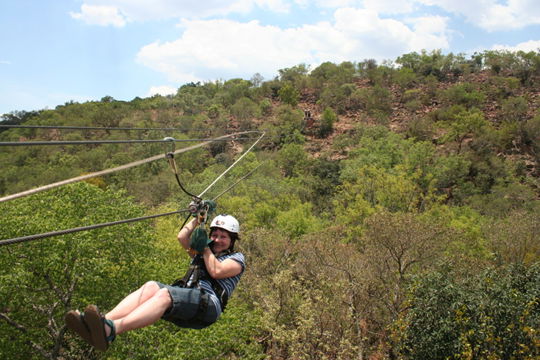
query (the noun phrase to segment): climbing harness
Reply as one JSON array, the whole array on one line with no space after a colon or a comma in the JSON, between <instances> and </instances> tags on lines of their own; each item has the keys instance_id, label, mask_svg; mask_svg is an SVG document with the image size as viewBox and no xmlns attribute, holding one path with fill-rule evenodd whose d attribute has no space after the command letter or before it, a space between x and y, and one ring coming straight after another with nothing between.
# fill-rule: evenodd
<instances>
[{"instance_id":1,"label":"climbing harness","mask_svg":"<svg viewBox=\"0 0 540 360\"><path fill-rule=\"evenodd\" d=\"M197 254L193 259L186 273L182 278L177 280L171 285L186 288L195 288L201 290L200 283L201 280L205 280L210 282L212 288L220 302L222 311L224 311L228 302L228 295L225 289L221 286L217 280L208 275L203 257L201 254ZM221 253L215 254L216 258L217 258L234 253L228 249Z\"/></svg>"}]
</instances>

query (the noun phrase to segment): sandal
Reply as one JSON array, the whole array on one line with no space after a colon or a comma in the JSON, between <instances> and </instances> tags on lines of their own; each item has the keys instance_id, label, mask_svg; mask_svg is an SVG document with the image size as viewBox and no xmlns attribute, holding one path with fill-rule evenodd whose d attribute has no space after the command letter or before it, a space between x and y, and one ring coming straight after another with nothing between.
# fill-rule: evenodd
<instances>
[{"instance_id":1,"label":"sandal","mask_svg":"<svg viewBox=\"0 0 540 360\"><path fill-rule=\"evenodd\" d=\"M92 338L86 323L85 324L84 315L77 311L71 309L65 316L66 326L70 329L75 332L84 340L89 344L93 346Z\"/></svg>"},{"instance_id":2,"label":"sandal","mask_svg":"<svg viewBox=\"0 0 540 360\"><path fill-rule=\"evenodd\" d=\"M96 305L89 305L85 310L85 321L88 327L91 336L92 344L95 348L101 351L106 351L110 343L114 340L116 335L114 321L107 319L101 315ZM110 326L111 332L109 336L106 336L105 326Z\"/></svg>"}]
</instances>

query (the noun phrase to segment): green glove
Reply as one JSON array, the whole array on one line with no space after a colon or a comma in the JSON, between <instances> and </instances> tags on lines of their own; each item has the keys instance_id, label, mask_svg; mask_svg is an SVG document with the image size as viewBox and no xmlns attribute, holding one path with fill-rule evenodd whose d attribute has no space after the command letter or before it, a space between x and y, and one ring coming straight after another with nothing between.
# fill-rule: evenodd
<instances>
[{"instance_id":1,"label":"green glove","mask_svg":"<svg viewBox=\"0 0 540 360\"><path fill-rule=\"evenodd\" d=\"M214 213L217 207L217 203L215 201L211 200L203 200L202 204L204 205L202 206L207 206L208 208L208 213Z\"/></svg>"},{"instance_id":2,"label":"green glove","mask_svg":"<svg viewBox=\"0 0 540 360\"><path fill-rule=\"evenodd\" d=\"M207 233L205 229L201 227L197 227L192 233L190 239L190 247L200 253L202 253L207 246L212 242L208 237Z\"/></svg>"}]
</instances>

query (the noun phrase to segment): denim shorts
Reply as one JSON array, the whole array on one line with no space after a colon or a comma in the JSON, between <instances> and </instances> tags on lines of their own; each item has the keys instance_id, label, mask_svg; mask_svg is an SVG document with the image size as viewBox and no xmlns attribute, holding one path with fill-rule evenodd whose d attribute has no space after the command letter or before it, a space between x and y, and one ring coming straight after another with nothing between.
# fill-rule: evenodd
<instances>
[{"instance_id":1,"label":"denim shorts","mask_svg":"<svg viewBox=\"0 0 540 360\"><path fill-rule=\"evenodd\" d=\"M169 321L180 327L196 329L201 329L214 323L220 315L212 299L200 289L192 288L184 288L165 284L157 282L159 287L168 289L172 302L172 306L163 314L162 319ZM201 306L201 301L207 302L207 306ZM207 298L203 300L203 297Z\"/></svg>"}]
</instances>

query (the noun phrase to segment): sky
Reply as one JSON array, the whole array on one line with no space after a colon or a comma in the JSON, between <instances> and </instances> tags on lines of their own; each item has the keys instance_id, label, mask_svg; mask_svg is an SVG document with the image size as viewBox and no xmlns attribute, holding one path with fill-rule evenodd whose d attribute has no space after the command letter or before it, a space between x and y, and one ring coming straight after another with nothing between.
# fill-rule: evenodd
<instances>
[{"instance_id":1,"label":"sky","mask_svg":"<svg viewBox=\"0 0 540 360\"><path fill-rule=\"evenodd\" d=\"M224 81L235 78L251 79L257 73L270 81L278 75L278 70L306 63L311 70L326 61L338 64L344 61L359 62L369 59L394 62L402 54L440 49L444 53L463 53L467 56L487 50L540 51L540 1L536 0L50 0L1 0L0 5L0 115L12 112L51 109L71 101L82 103L110 96L117 100L129 101L137 97L174 94L179 87L190 82Z\"/></svg>"}]
</instances>

